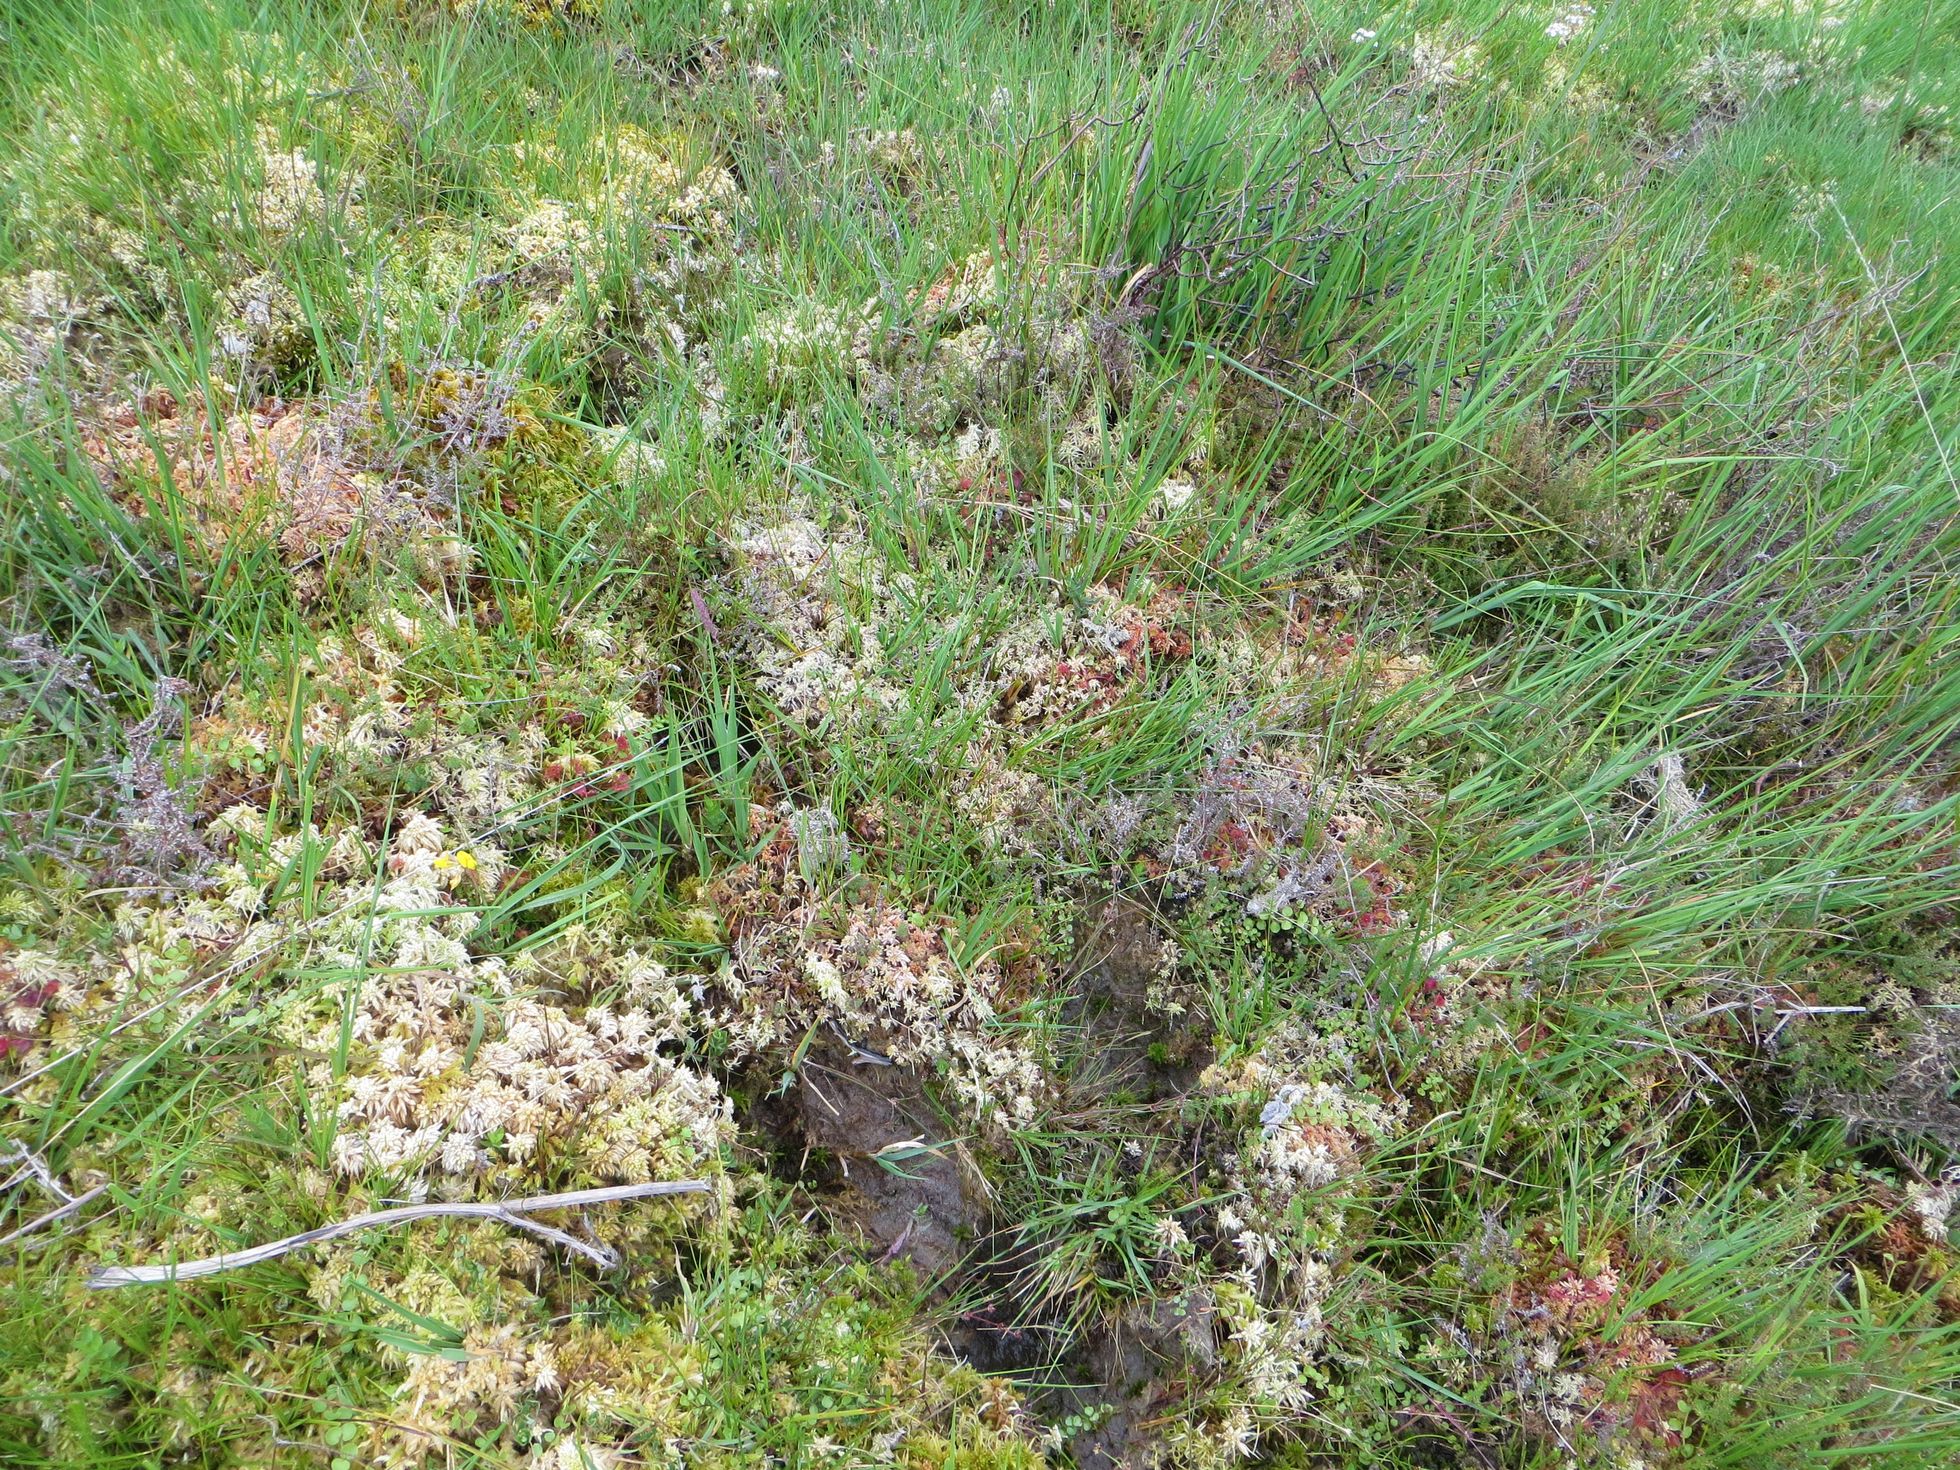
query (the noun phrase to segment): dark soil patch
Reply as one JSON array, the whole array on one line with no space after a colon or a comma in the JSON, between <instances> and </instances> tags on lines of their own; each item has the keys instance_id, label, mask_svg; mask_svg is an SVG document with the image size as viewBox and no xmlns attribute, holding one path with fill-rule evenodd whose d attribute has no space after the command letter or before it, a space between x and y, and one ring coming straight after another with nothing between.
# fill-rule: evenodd
<instances>
[{"instance_id":1,"label":"dark soil patch","mask_svg":"<svg viewBox=\"0 0 1960 1470\"><path fill-rule=\"evenodd\" d=\"M1064 1019L1078 1031L1080 1055L1071 1071L1070 1091L1086 1099L1125 1096L1141 1102L1158 1102L1186 1095L1212 1056L1208 1024L1195 996L1181 992L1166 974L1163 940L1167 930L1149 905L1116 893L1086 906L1072 967L1075 978ZM1153 993L1158 1001L1173 995L1186 1007L1176 1016L1152 1005Z\"/></svg>"},{"instance_id":2,"label":"dark soil patch","mask_svg":"<svg viewBox=\"0 0 1960 1470\"><path fill-rule=\"evenodd\" d=\"M1154 1421L1186 1396L1194 1380L1214 1369L1218 1361L1218 1329L1215 1303L1207 1292L1197 1291L1140 1304L1093 1335L1083 1355L1084 1384L1053 1391L1063 1414L1097 1409L1102 1422L1072 1438L1068 1451L1077 1470L1119 1470L1145 1457L1158 1431Z\"/></svg>"},{"instance_id":3,"label":"dark soil patch","mask_svg":"<svg viewBox=\"0 0 1960 1470\"><path fill-rule=\"evenodd\" d=\"M740 1109L744 1143L757 1154L773 1179L797 1186L812 1194L825 1194L841 1186L843 1177L831 1153L812 1146L805 1135L798 1097L773 1086L767 1090L757 1088L742 1100ZM768 1080L773 1083L779 1080L772 1075Z\"/></svg>"},{"instance_id":4,"label":"dark soil patch","mask_svg":"<svg viewBox=\"0 0 1960 1470\"><path fill-rule=\"evenodd\" d=\"M985 1207L979 1191L968 1182L949 1135L914 1069L854 1063L849 1048L828 1038L806 1056L793 1097L806 1145L834 1159L837 1184L834 1201L839 1222L856 1228L868 1247L885 1259L907 1258L927 1278L942 1277L956 1266L981 1225ZM879 1151L912 1141L923 1146L879 1158Z\"/></svg>"},{"instance_id":5,"label":"dark soil patch","mask_svg":"<svg viewBox=\"0 0 1960 1470\"><path fill-rule=\"evenodd\" d=\"M1094 1424L1069 1442L1071 1462L1084 1470L1112 1470L1153 1460L1163 1417L1182 1401L1194 1380L1215 1370L1218 1358L1215 1304L1201 1293L1140 1303L1111 1318L1072 1311L1086 1304L1041 1298L1043 1237L1011 1218L996 1218L994 1233L971 1249L961 1275L962 1310L947 1332L951 1348L982 1371L1017 1375L1047 1423L1082 1417ZM1185 1101L1212 1055L1210 1024L1199 997L1179 982L1163 942L1169 930L1148 902L1112 893L1085 902L1062 1016L1073 1037L1065 1067L1068 1109L1057 1118L1087 1138L1155 1137L1158 1158L1200 1168L1207 1145L1204 1119L1189 1117Z\"/></svg>"},{"instance_id":6,"label":"dark soil patch","mask_svg":"<svg viewBox=\"0 0 1960 1470\"><path fill-rule=\"evenodd\" d=\"M1057 1361L1068 1347L1068 1335L1057 1323L1039 1320L1020 1306L1016 1273L999 1257L998 1240L976 1246L960 1276L959 1295L967 1304L946 1327L947 1344L954 1354L984 1373L1022 1376L1032 1380L1051 1380L1061 1371Z\"/></svg>"}]
</instances>

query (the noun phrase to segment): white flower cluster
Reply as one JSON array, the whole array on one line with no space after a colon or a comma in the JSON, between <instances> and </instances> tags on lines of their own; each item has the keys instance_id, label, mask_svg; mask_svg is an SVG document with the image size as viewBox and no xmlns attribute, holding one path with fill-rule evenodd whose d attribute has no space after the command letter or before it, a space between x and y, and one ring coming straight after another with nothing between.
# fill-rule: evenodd
<instances>
[{"instance_id":1,"label":"white flower cluster","mask_svg":"<svg viewBox=\"0 0 1960 1470\"><path fill-rule=\"evenodd\" d=\"M971 711L989 711L1010 731L1031 729L1060 719L1085 717L1111 707L1154 660L1158 665L1189 655L1191 642L1177 625L1173 603L1140 607L1127 603L1114 589L1100 584L1087 588L1080 605L1059 604L1011 626L988 642L988 677L974 680L958 692L961 705Z\"/></svg>"},{"instance_id":2,"label":"white flower cluster","mask_svg":"<svg viewBox=\"0 0 1960 1470\"><path fill-rule=\"evenodd\" d=\"M352 637L324 636L306 662L308 671L328 686L358 695L350 705L321 698L304 709L302 729L308 746L326 749L343 779L380 774L407 760L430 774L423 800L466 830L483 830L547 797L558 784L545 763L549 736L538 722L474 732L450 720L422 721L404 698L398 672L422 634L423 622L443 618L447 609L433 597L421 619L390 608L353 630ZM595 622L582 622L563 630L583 648L578 667L581 699L593 710L598 729L609 738L631 736L647 723L641 704L655 655L643 635L619 636ZM425 559L453 569L467 563L467 548L433 537L419 544Z\"/></svg>"},{"instance_id":3,"label":"white flower cluster","mask_svg":"<svg viewBox=\"0 0 1960 1470\"><path fill-rule=\"evenodd\" d=\"M529 208L506 227L503 238L511 255L524 264L536 263L591 272L597 265L597 235L588 217L571 205L553 198L534 201Z\"/></svg>"},{"instance_id":4,"label":"white flower cluster","mask_svg":"<svg viewBox=\"0 0 1960 1470\"><path fill-rule=\"evenodd\" d=\"M612 304L581 287L612 265L628 268L646 343L684 347L693 321L723 308L722 294L735 264L733 214L742 197L733 173L718 165L686 167L648 133L630 125L611 129L593 141L587 164L573 166L550 144L518 144L512 151L518 174L506 204L507 219L494 236L495 252L481 278L522 294L529 332L573 346L597 347L594 326L606 323ZM470 241L458 240L405 267L447 311L472 278L457 265L472 256Z\"/></svg>"},{"instance_id":5,"label":"white flower cluster","mask_svg":"<svg viewBox=\"0 0 1960 1470\"><path fill-rule=\"evenodd\" d=\"M526 998L486 998L478 987L439 973L377 976L365 984L353 1024L357 1061L342 1083L333 1165L344 1174L439 1170L446 1176L516 1186L536 1182L537 1168L565 1171L578 1182L632 1183L717 1172L719 1148L733 1135L728 1105L711 1079L659 1056L656 1048L687 1033L691 1015L662 968L629 950L617 961L645 1002L617 1011L595 1005L579 1015ZM494 1017L489 1039L471 1043L487 1016Z\"/></svg>"},{"instance_id":6,"label":"white flower cluster","mask_svg":"<svg viewBox=\"0 0 1960 1470\"><path fill-rule=\"evenodd\" d=\"M413 1354L386 1437L391 1449L382 1459L389 1465L419 1465L450 1443L458 1426L508 1422L526 1398L558 1389L558 1373L550 1339L527 1340L521 1328L512 1324L472 1326L456 1354Z\"/></svg>"},{"instance_id":7,"label":"white flower cluster","mask_svg":"<svg viewBox=\"0 0 1960 1470\"><path fill-rule=\"evenodd\" d=\"M1637 1389L1644 1369L1663 1368L1675 1358L1675 1347L1657 1333L1637 1304L1629 1302L1619 1270L1610 1263L1594 1267L1568 1266L1556 1276L1519 1282L1504 1291L1492 1334L1509 1395L1563 1444L1568 1429L1581 1425L1594 1432L1605 1447L1629 1446L1634 1439L1623 1419L1605 1406L1616 1389L1623 1394L1630 1383ZM1610 1357L1598 1351L1601 1326L1617 1318Z\"/></svg>"},{"instance_id":8,"label":"white flower cluster","mask_svg":"<svg viewBox=\"0 0 1960 1470\"><path fill-rule=\"evenodd\" d=\"M31 385L88 310L71 280L60 271L42 269L0 280L0 395L8 396Z\"/></svg>"},{"instance_id":9,"label":"white flower cluster","mask_svg":"<svg viewBox=\"0 0 1960 1470\"><path fill-rule=\"evenodd\" d=\"M968 765L952 794L953 804L991 848L1010 853L1032 853L1042 849L1056 803L1047 785L1031 773L1011 766L998 740L978 739L969 748Z\"/></svg>"},{"instance_id":10,"label":"white flower cluster","mask_svg":"<svg viewBox=\"0 0 1960 1470\"><path fill-rule=\"evenodd\" d=\"M1169 477L1162 481L1158 487L1153 509L1156 514L1166 517L1174 517L1190 506L1198 494L1198 487L1191 480L1180 477Z\"/></svg>"},{"instance_id":11,"label":"white flower cluster","mask_svg":"<svg viewBox=\"0 0 1960 1470\"><path fill-rule=\"evenodd\" d=\"M987 323L976 323L938 341L932 362L939 379L938 389L956 409L993 418L1006 408L1010 394L1019 387L1040 396L1045 406L1057 416L1071 408L1096 358L1094 345L1087 322L1067 317L1037 316L1017 325L1011 337Z\"/></svg>"},{"instance_id":12,"label":"white flower cluster","mask_svg":"<svg viewBox=\"0 0 1960 1470\"><path fill-rule=\"evenodd\" d=\"M1262 1098L1258 1135L1240 1155L1253 1202L1261 1209L1283 1209L1296 1195L1323 1187L1351 1174L1372 1149L1394 1136L1402 1124L1404 1104L1385 1102L1367 1089L1333 1080L1352 1068L1344 1046L1336 1040L1282 1028L1256 1052L1226 1069L1210 1068L1200 1082L1208 1092Z\"/></svg>"},{"instance_id":13,"label":"white flower cluster","mask_svg":"<svg viewBox=\"0 0 1960 1470\"><path fill-rule=\"evenodd\" d=\"M966 774L953 793L954 804L990 844L1008 851L1033 849L1052 827L1053 798L1037 777L1017 766L1014 751L1021 739L1060 720L1087 718L1113 706L1151 673L1190 655L1191 643L1181 627L1182 605L1168 597L1137 607L1108 586L1089 587L1080 604L1059 602L984 639L984 657L952 676L946 723L965 735ZM854 529L827 530L794 509L783 519L739 525L732 543L738 567L721 581L724 594L741 606L730 640L758 676L757 683L790 719L806 726L838 720L860 730L886 729L910 699L909 681L887 656L882 631L901 614L910 574L890 569Z\"/></svg>"},{"instance_id":14,"label":"white flower cluster","mask_svg":"<svg viewBox=\"0 0 1960 1470\"><path fill-rule=\"evenodd\" d=\"M646 337L657 349L666 344L684 351L693 323L722 312L735 264L735 216L743 197L732 171L716 164L689 171L673 161L646 132L626 125L611 133L603 156L609 160L609 174L602 188L614 230L624 230L636 264L634 280L648 318Z\"/></svg>"},{"instance_id":15,"label":"white flower cluster","mask_svg":"<svg viewBox=\"0 0 1960 1470\"><path fill-rule=\"evenodd\" d=\"M853 350L855 380L860 399L883 415L931 438L963 426L969 432L981 432L1028 396L1038 399L1044 411L1061 421L1075 414L1091 371L1104 362L1086 310L1072 291L1068 266L1042 253L1009 264L981 251L950 265L929 287L909 291L904 310L881 314L876 300L865 302Z\"/></svg>"},{"instance_id":16,"label":"white flower cluster","mask_svg":"<svg viewBox=\"0 0 1960 1470\"><path fill-rule=\"evenodd\" d=\"M761 317L746 339L746 346L760 364L764 380L772 391L781 392L814 385L850 370L858 324L846 310L812 299L805 299Z\"/></svg>"},{"instance_id":17,"label":"white flower cluster","mask_svg":"<svg viewBox=\"0 0 1960 1470\"><path fill-rule=\"evenodd\" d=\"M875 898L842 908L824 898L829 875L808 879L793 812L778 823L756 860L717 879L709 898L734 928L733 963L721 979L731 1005L719 1022L728 1030L738 1055L765 1056L821 1027L893 1064L936 1066L962 1111L996 1135L1033 1119L1047 1085L1037 1057L995 1022L1003 974L992 955L958 960L939 922Z\"/></svg>"},{"instance_id":18,"label":"white flower cluster","mask_svg":"<svg viewBox=\"0 0 1960 1470\"><path fill-rule=\"evenodd\" d=\"M225 295L230 320L219 330L219 349L224 355L278 368L292 367L313 345L312 333L296 293L276 275L262 272L238 282Z\"/></svg>"},{"instance_id":19,"label":"white flower cluster","mask_svg":"<svg viewBox=\"0 0 1960 1470\"><path fill-rule=\"evenodd\" d=\"M730 232L729 211L740 201L740 190L731 171L715 164L690 171L679 164L645 131L627 124L610 131L599 148L616 208L634 216L652 218L664 223L684 225L695 232L720 236Z\"/></svg>"},{"instance_id":20,"label":"white flower cluster","mask_svg":"<svg viewBox=\"0 0 1960 1470\"><path fill-rule=\"evenodd\" d=\"M1582 3L1571 3L1545 27L1544 34L1557 44L1563 46L1583 31L1595 13L1592 6Z\"/></svg>"},{"instance_id":21,"label":"white flower cluster","mask_svg":"<svg viewBox=\"0 0 1960 1470\"><path fill-rule=\"evenodd\" d=\"M922 178L926 161L925 151L913 128L908 127L901 130L878 130L868 133L863 140L864 153L872 169L887 181L896 184L909 184Z\"/></svg>"},{"instance_id":22,"label":"white flower cluster","mask_svg":"<svg viewBox=\"0 0 1960 1470\"><path fill-rule=\"evenodd\" d=\"M362 877L320 896L329 919L305 934L281 912L262 920L324 965L366 972L354 1009L350 1069L338 1078L326 1062L316 1063L308 1080L319 1093L338 1096L342 1128L332 1154L340 1172L438 1170L453 1183L531 1183L538 1167L578 1180L626 1182L713 1170L729 1111L713 1081L658 1056L657 1047L685 1033L690 1013L664 968L630 947L608 944L600 976L624 993L624 1010L595 1006L578 1015L515 993L518 983L548 977L554 952L529 953L514 965L473 955L466 941L476 914L454 907L448 893L462 881L494 885L503 858L487 844L463 845L423 812L400 821L384 855L380 887ZM301 839L288 834L267 839L261 813L241 806L225 814L220 824L240 836L243 860L229 880L232 891L261 895L267 879L291 865ZM283 1017L281 1032L314 1055L333 1055L343 1026L339 1004L321 1002ZM358 838L343 832L332 867L352 875L366 868Z\"/></svg>"},{"instance_id":23,"label":"white flower cluster","mask_svg":"<svg viewBox=\"0 0 1960 1470\"><path fill-rule=\"evenodd\" d=\"M822 1021L900 1065L943 1063L951 1094L980 1125L997 1132L1032 1122L1045 1087L1043 1071L1031 1052L995 1028L994 1000L1000 981L997 963L984 957L963 967L954 961L943 934L929 924L887 905L873 903L851 909L841 936L815 938L795 948L799 983L785 991L759 973L744 998L744 1013L729 1023L741 1049L759 1053ZM778 944L792 935L780 932L770 937Z\"/></svg>"},{"instance_id":24,"label":"white flower cluster","mask_svg":"<svg viewBox=\"0 0 1960 1470\"><path fill-rule=\"evenodd\" d=\"M1310 1193L1359 1176L1368 1153L1399 1130L1403 1111L1352 1081L1356 1060L1347 1041L1287 1026L1274 1033L1258 1052L1207 1069L1198 1085L1209 1096L1260 1107L1258 1128L1225 1168L1226 1196L1213 1215L1214 1231L1238 1259L1234 1267L1214 1281L1220 1316L1232 1328L1224 1348L1233 1400L1221 1417L1194 1424L1185 1432L1192 1463L1228 1464L1254 1457L1265 1432L1313 1409L1314 1366L1325 1352L1324 1305L1335 1282L1327 1251L1340 1235L1341 1199L1317 1206Z\"/></svg>"},{"instance_id":25,"label":"white flower cluster","mask_svg":"<svg viewBox=\"0 0 1960 1470\"><path fill-rule=\"evenodd\" d=\"M1395 1129L1398 1115L1369 1094L1352 1093L1325 1081L1285 1083L1277 1089L1262 1110L1260 1136L1248 1159L1259 1184L1276 1195L1287 1196L1330 1185L1352 1168L1367 1142L1389 1136Z\"/></svg>"},{"instance_id":26,"label":"white flower cluster","mask_svg":"<svg viewBox=\"0 0 1960 1470\"><path fill-rule=\"evenodd\" d=\"M323 220L328 203L319 180L318 165L301 148L285 149L261 135L259 169L261 184L253 195L250 216L260 229L276 235L290 234L306 222Z\"/></svg>"},{"instance_id":27,"label":"white flower cluster","mask_svg":"<svg viewBox=\"0 0 1960 1470\"><path fill-rule=\"evenodd\" d=\"M983 251L970 254L941 274L930 287L908 294L908 303L922 327L958 327L989 318L1003 305L1012 280L992 252Z\"/></svg>"},{"instance_id":28,"label":"white flower cluster","mask_svg":"<svg viewBox=\"0 0 1960 1470\"><path fill-rule=\"evenodd\" d=\"M1331 1271L1323 1262L1308 1259L1295 1274L1288 1306L1266 1310L1247 1298L1239 1298L1236 1311L1228 1306L1226 1315L1235 1321L1230 1339L1231 1355L1244 1392L1267 1414L1296 1413L1308 1407L1312 1396L1307 1380L1308 1368L1318 1356L1325 1334L1321 1305L1332 1283Z\"/></svg>"},{"instance_id":29,"label":"white flower cluster","mask_svg":"<svg viewBox=\"0 0 1960 1470\"><path fill-rule=\"evenodd\" d=\"M1439 92L1474 81L1482 69L1482 55L1477 45L1460 43L1452 38L1428 33L1418 33L1412 38L1409 48L1409 81L1418 91Z\"/></svg>"},{"instance_id":30,"label":"white flower cluster","mask_svg":"<svg viewBox=\"0 0 1960 1470\"><path fill-rule=\"evenodd\" d=\"M1189 1464L1234 1464L1256 1455L1264 1431L1312 1410L1315 1365L1325 1350L1324 1304L1331 1292L1334 1276L1326 1261L1293 1245L1293 1232L1275 1223L1256 1229L1229 1204L1217 1211L1218 1230L1236 1251L1240 1265L1216 1282L1220 1317L1231 1329L1224 1346L1232 1402L1220 1418L1191 1424L1180 1436Z\"/></svg>"},{"instance_id":31,"label":"white flower cluster","mask_svg":"<svg viewBox=\"0 0 1960 1470\"><path fill-rule=\"evenodd\" d=\"M469 942L478 914L451 897L458 888L494 889L504 858L487 843L466 844L425 813L410 812L378 853L349 827L334 834L272 831L257 808L235 805L213 823L208 836L233 848L206 891L156 904L127 903L117 912L117 962L81 968L22 950L10 962L14 973L55 978L57 999L74 1010L68 1033L173 983L192 952L226 948L235 972L270 964L355 975L351 1042L344 1072L329 1061L343 1047L343 992L295 987L273 1019L274 1034L313 1061L306 1082L316 1094L337 1099L341 1128L333 1146L333 1165L345 1175L380 1169L452 1195L544 1185L632 1182L720 1173L719 1152L730 1136L730 1108L713 1080L661 1055L659 1048L695 1034L693 1012L664 966L617 935L579 929L511 961L474 954ZM618 999L574 1009L532 998L542 988ZM283 877L313 863L320 881L303 896Z\"/></svg>"},{"instance_id":32,"label":"white flower cluster","mask_svg":"<svg viewBox=\"0 0 1960 1470\"><path fill-rule=\"evenodd\" d=\"M878 614L889 605L891 591L879 560L853 529L829 533L806 516L793 514L782 520L738 526L733 545L740 563L732 588L747 608L734 634L739 649L758 672L760 686L791 718L810 725L828 717L853 721L876 717L902 706L904 693L886 680ZM852 603L872 609L869 617L852 614Z\"/></svg>"},{"instance_id":33,"label":"white flower cluster","mask_svg":"<svg viewBox=\"0 0 1960 1470\"><path fill-rule=\"evenodd\" d=\"M13 967L45 955L60 986L49 1030L36 1041L59 1048L75 1044L106 1018L153 1006L159 1024L167 1024L203 1002L176 988L197 953L225 951L232 957L225 973L235 974L283 960L310 956L331 964L352 959L368 949L363 934L393 938L385 919L369 925L366 910L373 858L356 831L343 828L330 842L313 826L302 833L268 834L263 812L237 805L215 820L205 835L213 845L234 844L234 859L217 865L205 887L158 902L126 900L115 909L109 944L79 960L36 948L15 953ZM274 911L267 906L276 879L296 871L309 853L321 883L311 897L318 908L307 914L293 884Z\"/></svg>"},{"instance_id":34,"label":"white flower cluster","mask_svg":"<svg viewBox=\"0 0 1960 1470\"><path fill-rule=\"evenodd\" d=\"M1949 1243L1949 1220L1955 1209L1960 1206L1960 1165L1945 1170L1936 1183L1909 1182L1906 1186L1907 1218L1925 1239L1939 1247Z\"/></svg>"},{"instance_id":35,"label":"white flower cluster","mask_svg":"<svg viewBox=\"0 0 1960 1470\"><path fill-rule=\"evenodd\" d=\"M63 328L81 311L79 299L69 278L59 271L42 269L28 272L14 280L5 293L13 312L20 321L41 327Z\"/></svg>"},{"instance_id":36,"label":"white flower cluster","mask_svg":"<svg viewBox=\"0 0 1960 1470\"><path fill-rule=\"evenodd\" d=\"M1647 820L1663 834L1672 834L1691 824L1701 816L1703 808L1698 794L1688 783L1685 762L1677 752L1663 751L1652 766L1635 780L1635 788L1647 798Z\"/></svg>"},{"instance_id":37,"label":"white flower cluster","mask_svg":"<svg viewBox=\"0 0 1960 1470\"><path fill-rule=\"evenodd\" d=\"M0 1060L4 1060L9 1051L29 1044L43 1025L49 1010L66 1011L81 1007L88 986L82 973L55 953L36 947L23 947L9 953L0 951L0 1033L11 1033L12 1046L0 1041Z\"/></svg>"},{"instance_id":38,"label":"white flower cluster","mask_svg":"<svg viewBox=\"0 0 1960 1470\"><path fill-rule=\"evenodd\" d=\"M1727 115L1739 114L1759 101L1795 86L1803 77L1803 63L1779 51L1764 49L1741 51L1722 46L1696 63L1685 77L1691 94L1702 108Z\"/></svg>"}]
</instances>

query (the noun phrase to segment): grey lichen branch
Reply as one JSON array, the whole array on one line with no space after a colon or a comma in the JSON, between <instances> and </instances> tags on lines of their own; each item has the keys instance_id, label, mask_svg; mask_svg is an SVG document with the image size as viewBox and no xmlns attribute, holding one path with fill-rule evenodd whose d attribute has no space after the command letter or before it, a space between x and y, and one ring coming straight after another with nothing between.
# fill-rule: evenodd
<instances>
[{"instance_id":1,"label":"grey lichen branch","mask_svg":"<svg viewBox=\"0 0 1960 1470\"><path fill-rule=\"evenodd\" d=\"M448 1217L492 1219L528 1231L588 1257L604 1269L617 1269L621 1260L616 1252L526 1217L535 1212L587 1206L648 1197L707 1192L712 1188L706 1180L679 1180L597 1188L498 1202L436 1202L372 1211L285 1238L238 1251L170 1265L99 1267L86 1282L92 1290L194 1279L246 1267L367 1228L394 1225L425 1218Z\"/></svg>"}]
</instances>

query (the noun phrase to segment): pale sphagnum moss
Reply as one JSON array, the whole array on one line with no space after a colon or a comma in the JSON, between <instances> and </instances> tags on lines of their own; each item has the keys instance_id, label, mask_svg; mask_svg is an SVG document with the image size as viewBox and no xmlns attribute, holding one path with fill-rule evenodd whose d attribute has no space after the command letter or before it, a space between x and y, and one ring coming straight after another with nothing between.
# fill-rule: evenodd
<instances>
[{"instance_id":1,"label":"pale sphagnum moss","mask_svg":"<svg viewBox=\"0 0 1960 1470\"><path fill-rule=\"evenodd\" d=\"M91 3L13 16L0 78L0 1236L0 1462L25 1466L1103 1466L1946 1467L1958 1439L1959 816L1953 228L1960 7L1836 0L1178 6L678 0L403 0L385 6ZM404 1202L456 1204L682 1178L706 1191L546 1216L623 1258L616 1272L498 1219L427 1218L174 1287L88 1292L90 1267L204 1257Z\"/></svg>"}]
</instances>

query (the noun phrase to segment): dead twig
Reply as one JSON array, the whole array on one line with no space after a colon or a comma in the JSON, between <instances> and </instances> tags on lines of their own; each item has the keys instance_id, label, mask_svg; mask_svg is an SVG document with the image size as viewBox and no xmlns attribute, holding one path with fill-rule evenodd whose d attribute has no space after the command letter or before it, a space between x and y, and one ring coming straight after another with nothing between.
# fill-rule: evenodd
<instances>
[{"instance_id":1,"label":"dead twig","mask_svg":"<svg viewBox=\"0 0 1960 1470\"><path fill-rule=\"evenodd\" d=\"M255 1264L367 1228L435 1217L488 1218L538 1235L588 1257L605 1269L616 1269L622 1262L617 1252L525 1217L535 1212L658 1196L708 1192L712 1186L706 1180L679 1180L588 1189L493 1203L430 1203L373 1211L248 1249L171 1265L99 1267L86 1282L92 1290L194 1279Z\"/></svg>"},{"instance_id":2,"label":"dead twig","mask_svg":"<svg viewBox=\"0 0 1960 1470\"><path fill-rule=\"evenodd\" d=\"M77 1212L84 1206L105 1192L109 1186L105 1183L96 1187L77 1197L69 1198L62 1204L0 1238L0 1247L7 1246Z\"/></svg>"},{"instance_id":3,"label":"dead twig","mask_svg":"<svg viewBox=\"0 0 1960 1470\"><path fill-rule=\"evenodd\" d=\"M39 1183L45 1192L65 1203L74 1198L56 1177L45 1161L36 1153L10 1140L0 1140L7 1148L8 1152L0 1158L0 1165L20 1165L16 1172L0 1184L0 1194L13 1190L31 1179Z\"/></svg>"}]
</instances>

